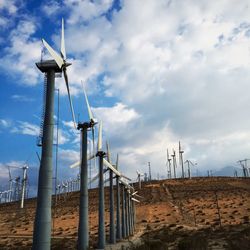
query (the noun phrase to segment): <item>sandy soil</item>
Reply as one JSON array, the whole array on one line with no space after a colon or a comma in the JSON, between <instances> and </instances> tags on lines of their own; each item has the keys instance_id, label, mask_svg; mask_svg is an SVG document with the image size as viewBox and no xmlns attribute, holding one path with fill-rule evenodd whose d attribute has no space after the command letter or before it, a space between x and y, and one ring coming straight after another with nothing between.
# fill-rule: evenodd
<instances>
[{"instance_id":1,"label":"sandy soil","mask_svg":"<svg viewBox=\"0 0 250 250\"><path fill-rule=\"evenodd\" d=\"M124 240L113 249L124 249L124 245L136 249L246 249L250 249L250 226L249 220L250 212L250 179L209 177L211 178L203 178L167 180L155 181L142 183L142 189L137 193L144 197L141 203L136 205L136 229L135 236ZM19 203L0 204L0 249L30 249L32 242L32 236L36 199L30 199L25 202L25 207L21 212L18 208ZM79 205L79 191L61 196L53 210L53 227L52 249L76 249ZM98 189L92 189L89 193L90 242L91 247L96 247L98 220ZM108 189L106 189L106 230L108 238L109 213L108 194ZM139 244L134 243L140 238ZM134 188L138 188L137 182ZM112 248L108 245L107 250Z\"/></svg>"}]
</instances>

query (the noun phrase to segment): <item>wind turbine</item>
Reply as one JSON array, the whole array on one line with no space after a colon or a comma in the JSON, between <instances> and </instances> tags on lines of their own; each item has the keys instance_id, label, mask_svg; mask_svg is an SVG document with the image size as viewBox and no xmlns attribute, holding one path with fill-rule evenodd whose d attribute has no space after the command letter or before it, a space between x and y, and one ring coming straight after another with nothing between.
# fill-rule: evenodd
<instances>
[{"instance_id":1,"label":"wind turbine","mask_svg":"<svg viewBox=\"0 0 250 250\"><path fill-rule=\"evenodd\" d=\"M93 148L94 151L94 127L97 123L96 119L93 116L84 87L83 88L84 94L88 112L89 122L79 123L77 128L81 131L81 151L80 174L80 203L79 216L78 239L78 250L84 250L88 249L89 245L89 236L88 213L88 166L87 162L91 157L94 158L95 156L88 157L87 152L87 147L88 143L87 132L90 128L92 132ZM76 166L80 164L75 164Z\"/></svg>"},{"instance_id":2,"label":"wind turbine","mask_svg":"<svg viewBox=\"0 0 250 250\"><path fill-rule=\"evenodd\" d=\"M139 172L140 171L136 170L137 175L137 179L135 180L138 180L139 188L140 190L141 188L141 177L145 175L144 174Z\"/></svg>"},{"instance_id":3,"label":"wind turbine","mask_svg":"<svg viewBox=\"0 0 250 250\"><path fill-rule=\"evenodd\" d=\"M109 187L110 205L110 222L109 240L111 244L114 244L116 241L115 233L114 218L114 197L113 180L113 170L111 169L109 169L109 180L110 184ZM111 154L109 144L110 143L106 142L107 152L107 160L111 165Z\"/></svg>"},{"instance_id":4,"label":"wind turbine","mask_svg":"<svg viewBox=\"0 0 250 250\"><path fill-rule=\"evenodd\" d=\"M186 160L185 163L187 163L188 167L188 178L191 179L191 172L190 165L194 166L198 164L196 163L194 163L190 160Z\"/></svg>"},{"instance_id":5,"label":"wind turbine","mask_svg":"<svg viewBox=\"0 0 250 250\"><path fill-rule=\"evenodd\" d=\"M167 155L168 167L169 171L168 169L169 173L170 180L172 178L171 167L171 158L169 157L169 153L167 148Z\"/></svg>"},{"instance_id":6,"label":"wind turbine","mask_svg":"<svg viewBox=\"0 0 250 250\"><path fill-rule=\"evenodd\" d=\"M21 199L20 208L22 209L24 206L24 200L26 196L27 186L27 173L28 165L26 164L25 163L22 167L14 166L7 165L9 173L9 194L10 192L8 200L11 201L12 186L13 180L11 176L10 168L22 169L23 170L23 174L21 188ZM19 185L20 177L19 177L15 179L15 185L16 199L18 200L20 196L20 189Z\"/></svg>"},{"instance_id":7,"label":"wind turbine","mask_svg":"<svg viewBox=\"0 0 250 250\"><path fill-rule=\"evenodd\" d=\"M98 143L97 148L97 152L96 156L99 157L99 209L99 213L98 222L99 220L98 229L98 249L104 249L105 247L105 228L104 213L105 209L104 198L104 180L103 178L104 170L103 166L105 165L112 173L110 180L113 181L113 174L114 174L119 177L119 181L123 183L128 183L123 179L127 179L130 180L129 178L123 175L107 160L103 157L107 154L102 150L102 122L99 123ZM111 218L113 215L113 207L114 205L112 201L110 203L111 214ZM113 233L114 225L111 225L110 229L112 234ZM110 161L110 152L108 152L108 158ZM111 223L114 223L114 220L112 220ZM111 197L112 195L109 197L112 199Z\"/></svg>"},{"instance_id":8,"label":"wind turbine","mask_svg":"<svg viewBox=\"0 0 250 250\"><path fill-rule=\"evenodd\" d=\"M51 246L51 211L52 189L52 163L53 141L54 108L55 74L63 72L67 90L73 121L75 126L75 119L72 101L70 94L68 79L66 68L72 64L66 62L66 56L64 36L64 22L62 18L61 43L60 55L43 39L42 40L43 44L47 49L53 60L42 61L35 64L41 72L45 74L46 90L45 115L44 117L42 139L42 150L40 167L39 171L39 175L37 199L37 205L34 225L32 250L49 250Z\"/></svg>"},{"instance_id":9,"label":"wind turbine","mask_svg":"<svg viewBox=\"0 0 250 250\"><path fill-rule=\"evenodd\" d=\"M104 184L103 173L104 173L103 169L103 165L105 153L102 149L102 121L100 121L99 126L98 140L97 155L99 158L99 202L98 225L98 249L104 249L105 247L105 227L104 214L105 210L104 195Z\"/></svg>"},{"instance_id":10,"label":"wind turbine","mask_svg":"<svg viewBox=\"0 0 250 250\"><path fill-rule=\"evenodd\" d=\"M152 179L151 172L151 164L152 163L148 162L149 174L149 181L153 180Z\"/></svg>"},{"instance_id":11,"label":"wind turbine","mask_svg":"<svg viewBox=\"0 0 250 250\"><path fill-rule=\"evenodd\" d=\"M9 194L8 201L11 202L12 200L12 195L13 189L12 191L13 187L12 186L13 180L11 175L10 166L6 166L8 167L9 179Z\"/></svg>"},{"instance_id":12,"label":"wind turbine","mask_svg":"<svg viewBox=\"0 0 250 250\"><path fill-rule=\"evenodd\" d=\"M184 168L183 159L183 155L184 151L181 149L181 143L179 140L179 165L181 165L182 169L182 178L186 177L184 175Z\"/></svg>"},{"instance_id":13,"label":"wind turbine","mask_svg":"<svg viewBox=\"0 0 250 250\"><path fill-rule=\"evenodd\" d=\"M177 168L176 160L176 156L174 148L173 150L173 154L171 155L172 157L173 166L174 174L174 178L176 178L176 166Z\"/></svg>"}]
</instances>

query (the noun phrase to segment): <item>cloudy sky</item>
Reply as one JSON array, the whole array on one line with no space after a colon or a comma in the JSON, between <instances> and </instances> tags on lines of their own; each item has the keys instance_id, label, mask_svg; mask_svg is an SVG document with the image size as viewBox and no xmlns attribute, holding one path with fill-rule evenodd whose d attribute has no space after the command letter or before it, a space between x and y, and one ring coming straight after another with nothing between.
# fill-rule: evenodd
<instances>
[{"instance_id":1,"label":"cloudy sky","mask_svg":"<svg viewBox=\"0 0 250 250\"><path fill-rule=\"evenodd\" d=\"M184 160L189 159L198 163L197 167L201 172L210 169L216 170L230 165L235 167L237 159L250 158L250 11L250 1L224 0L214 1L172 0L120 0L81 0L39 1L0 0L0 74L1 78L0 91L0 187L7 185L8 174L6 164L21 165L27 161L30 166L30 183L36 183L38 163L36 152L40 153L40 148L36 146L36 139L39 133L43 98L43 75L34 64L40 60L42 47L41 38L45 38L57 51L60 45L60 32L61 18L65 18L65 33L67 57L72 64L68 69L68 73L76 116L81 121L85 121L87 117L81 82L85 85L91 106L96 117L103 120L105 139L109 140L114 160L116 152L120 154L120 170L135 179L135 170L147 171L147 163L151 162L153 178L159 174L166 177L166 150L178 149L178 141L181 140L184 151ZM59 141L59 180L77 175L78 169L72 170L67 167L79 159L79 133L72 128L70 111L63 78L56 78L56 88L60 88ZM19 171L13 170L13 175L19 175ZM57 118L57 106L55 112L55 123ZM49 58L45 53L44 58Z\"/></svg>"}]
</instances>

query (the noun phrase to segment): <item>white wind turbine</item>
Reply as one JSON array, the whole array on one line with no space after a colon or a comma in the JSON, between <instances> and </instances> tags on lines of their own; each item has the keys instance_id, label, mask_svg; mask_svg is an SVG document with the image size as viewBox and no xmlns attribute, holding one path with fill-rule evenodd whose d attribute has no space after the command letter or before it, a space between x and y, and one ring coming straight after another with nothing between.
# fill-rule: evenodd
<instances>
[{"instance_id":1,"label":"white wind turbine","mask_svg":"<svg viewBox=\"0 0 250 250\"><path fill-rule=\"evenodd\" d=\"M71 64L66 61L66 55L64 35L64 22L62 18L61 45L60 54L55 51L43 38L42 40L43 44L46 48L54 60L42 60L36 64L39 70L45 75L46 91L45 113L43 119L42 148L41 160L40 165L37 200L37 204L33 234L33 241L32 250L50 250L51 246L51 219L52 185L52 173L53 137L54 115L54 99L55 79L56 73L63 73L68 95L74 125L76 128L75 122L75 118L69 87L67 72L66 68L71 65Z\"/></svg>"},{"instance_id":2,"label":"white wind turbine","mask_svg":"<svg viewBox=\"0 0 250 250\"><path fill-rule=\"evenodd\" d=\"M141 177L145 176L144 175L144 174L140 172L137 170L136 169L137 177L136 182L138 180L139 185L139 189L141 189Z\"/></svg>"}]
</instances>

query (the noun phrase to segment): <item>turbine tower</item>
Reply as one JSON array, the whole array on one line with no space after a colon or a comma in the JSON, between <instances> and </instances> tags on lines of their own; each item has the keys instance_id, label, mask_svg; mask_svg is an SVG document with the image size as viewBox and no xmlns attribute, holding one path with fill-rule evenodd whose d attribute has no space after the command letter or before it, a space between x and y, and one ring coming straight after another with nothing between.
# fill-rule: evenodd
<instances>
[{"instance_id":1,"label":"turbine tower","mask_svg":"<svg viewBox=\"0 0 250 250\"><path fill-rule=\"evenodd\" d=\"M120 176L116 175L116 203L117 207L116 218L116 234L117 240L120 240L122 238L121 233L121 224L120 207L120 182L119 184L120 180ZM117 153L116 164L116 169L118 170L119 155Z\"/></svg>"},{"instance_id":2,"label":"turbine tower","mask_svg":"<svg viewBox=\"0 0 250 250\"><path fill-rule=\"evenodd\" d=\"M181 143L179 140L179 165L181 166L182 170L182 178L186 177L184 175L184 169L183 158L183 154L184 152L181 148Z\"/></svg>"},{"instance_id":3,"label":"turbine tower","mask_svg":"<svg viewBox=\"0 0 250 250\"><path fill-rule=\"evenodd\" d=\"M89 247L89 237L88 214L88 167L87 163L88 159L87 152L87 133L88 129L91 129L92 133L93 144L94 146L94 127L97 123L93 116L84 87L83 87L85 99L87 107L89 119L89 122L79 123L77 128L81 131L81 151L80 174L80 203L79 216L78 239L78 250L87 250ZM94 157L96 156L91 156Z\"/></svg>"},{"instance_id":4,"label":"turbine tower","mask_svg":"<svg viewBox=\"0 0 250 250\"><path fill-rule=\"evenodd\" d=\"M173 166L174 174L174 178L176 178L176 164L177 166L176 161L176 156L174 148L173 150L173 154L171 155L172 157Z\"/></svg>"},{"instance_id":5,"label":"turbine tower","mask_svg":"<svg viewBox=\"0 0 250 250\"><path fill-rule=\"evenodd\" d=\"M53 141L54 108L55 74L63 72L69 99L73 120L75 126L75 118L70 93L66 69L70 64L66 62L66 55L64 37L64 22L62 18L61 45L60 56L43 38L42 40L43 44L47 49L53 60L42 61L35 64L41 72L45 74L46 90L45 112L43 124L42 145L42 150L39 174L36 212L34 225L32 250L49 250L51 247L51 209L52 187L52 163Z\"/></svg>"},{"instance_id":6,"label":"turbine tower","mask_svg":"<svg viewBox=\"0 0 250 250\"><path fill-rule=\"evenodd\" d=\"M187 160L183 163L187 163L188 167L188 178L191 179L191 170L190 165L194 166L198 164L197 163L193 163L191 160Z\"/></svg>"},{"instance_id":7,"label":"turbine tower","mask_svg":"<svg viewBox=\"0 0 250 250\"><path fill-rule=\"evenodd\" d=\"M140 171L136 170L137 175L137 179L135 180L139 180L138 181L139 186L138 184L139 188L140 190L141 188L141 177L145 175L144 174L139 172Z\"/></svg>"},{"instance_id":8,"label":"turbine tower","mask_svg":"<svg viewBox=\"0 0 250 250\"><path fill-rule=\"evenodd\" d=\"M109 183L110 181L109 190L110 208L110 220L109 241L112 245L113 244L116 242L115 232L114 215L114 197L113 180L113 173L112 169L109 169ZM109 144L110 143L106 142L107 152L107 160L111 165L111 154Z\"/></svg>"},{"instance_id":9,"label":"turbine tower","mask_svg":"<svg viewBox=\"0 0 250 250\"><path fill-rule=\"evenodd\" d=\"M169 157L169 153L167 148L167 154L168 168L170 180L172 178L171 167L171 158Z\"/></svg>"},{"instance_id":10,"label":"turbine tower","mask_svg":"<svg viewBox=\"0 0 250 250\"><path fill-rule=\"evenodd\" d=\"M26 195L27 181L27 171L28 167L26 164L21 168L23 169L23 173L22 186L21 201L21 206L20 204L21 210L24 206L24 200Z\"/></svg>"},{"instance_id":11,"label":"turbine tower","mask_svg":"<svg viewBox=\"0 0 250 250\"><path fill-rule=\"evenodd\" d=\"M99 125L98 142L98 146L97 155L99 158L99 202L98 225L98 249L104 249L105 247L105 220L104 222L105 215L104 217L105 210L104 195L104 191L103 166L103 162L105 154L105 153L102 149L102 121L100 121Z\"/></svg>"}]
</instances>

